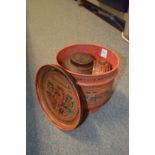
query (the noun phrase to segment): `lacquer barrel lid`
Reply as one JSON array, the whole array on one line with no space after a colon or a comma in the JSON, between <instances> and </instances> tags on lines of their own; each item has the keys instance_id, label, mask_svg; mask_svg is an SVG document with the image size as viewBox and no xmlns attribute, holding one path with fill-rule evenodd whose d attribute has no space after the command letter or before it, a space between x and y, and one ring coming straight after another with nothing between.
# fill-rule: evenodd
<instances>
[{"instance_id":1,"label":"lacquer barrel lid","mask_svg":"<svg viewBox=\"0 0 155 155\"><path fill-rule=\"evenodd\" d=\"M81 104L77 86L71 76L63 69L59 66L55 65L45 65L40 68L37 73L35 83L36 91L40 105L42 109L46 116L49 120L51 122L57 127L60 129L65 130L72 130L78 126L81 120L82 114L82 106Z\"/></svg>"},{"instance_id":2,"label":"lacquer barrel lid","mask_svg":"<svg viewBox=\"0 0 155 155\"><path fill-rule=\"evenodd\" d=\"M71 56L71 62L77 65L85 66L92 65L93 65L93 58L90 54L82 52L78 52L72 55Z\"/></svg>"},{"instance_id":3,"label":"lacquer barrel lid","mask_svg":"<svg viewBox=\"0 0 155 155\"><path fill-rule=\"evenodd\" d=\"M62 65L65 69L76 72L77 73L86 74L90 74L92 73L93 65L93 61L94 59L90 54L82 52L77 52L73 53L70 57L66 58L64 58L63 62L62 60Z\"/></svg>"}]
</instances>

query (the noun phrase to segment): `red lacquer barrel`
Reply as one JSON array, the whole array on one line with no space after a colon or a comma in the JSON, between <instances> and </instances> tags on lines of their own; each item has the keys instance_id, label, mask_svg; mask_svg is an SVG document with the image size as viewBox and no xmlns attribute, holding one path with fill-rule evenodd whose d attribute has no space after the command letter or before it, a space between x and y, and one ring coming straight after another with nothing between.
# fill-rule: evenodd
<instances>
[{"instance_id":1,"label":"red lacquer barrel","mask_svg":"<svg viewBox=\"0 0 155 155\"><path fill-rule=\"evenodd\" d=\"M64 48L59 51L57 55L57 62L61 67L62 65L63 61L69 58L74 53L80 52L84 52L90 54L94 59L99 60L105 59L105 60L111 64L112 68L110 71L93 75L94 74L81 74L70 70L65 68L65 70L73 76L77 84L80 86L86 100L87 105L84 110L85 111L89 114L95 112L110 99L113 89L113 84L115 77L116 77L119 65L119 58L116 53L109 49L105 48L101 46L85 44L79 44L75 45L72 45Z\"/></svg>"}]
</instances>

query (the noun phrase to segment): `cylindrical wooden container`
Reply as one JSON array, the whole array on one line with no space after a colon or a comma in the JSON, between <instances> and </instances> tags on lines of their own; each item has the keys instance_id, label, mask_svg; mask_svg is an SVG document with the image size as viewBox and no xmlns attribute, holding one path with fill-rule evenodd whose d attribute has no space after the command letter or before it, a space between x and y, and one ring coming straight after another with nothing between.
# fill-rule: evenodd
<instances>
[{"instance_id":1,"label":"cylindrical wooden container","mask_svg":"<svg viewBox=\"0 0 155 155\"><path fill-rule=\"evenodd\" d=\"M110 98L112 94L113 83L115 78L116 77L119 65L119 58L116 53L109 49L99 46L95 45L83 44L77 44L79 45L74 45L66 47L60 50L57 55L57 63L67 71L75 79L76 83L81 89L84 95L87 105L84 110L86 112L89 114L95 112L110 99ZM94 74L90 74L89 69L87 67L88 74L83 74L83 72L80 73L78 69L78 71L68 68L64 67L64 62L65 62L73 56L71 55L83 51L81 52L86 53L90 54L95 60L105 60L111 64L112 68L110 71L103 73L92 75Z\"/></svg>"}]
</instances>

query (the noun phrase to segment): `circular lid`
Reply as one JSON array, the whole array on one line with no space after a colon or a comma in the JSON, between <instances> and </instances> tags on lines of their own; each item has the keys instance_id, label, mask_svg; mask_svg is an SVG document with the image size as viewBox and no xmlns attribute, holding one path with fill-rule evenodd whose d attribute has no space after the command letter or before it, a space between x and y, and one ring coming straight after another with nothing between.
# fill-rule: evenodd
<instances>
[{"instance_id":1,"label":"circular lid","mask_svg":"<svg viewBox=\"0 0 155 155\"><path fill-rule=\"evenodd\" d=\"M86 53L79 52L77 53L73 53L75 54L71 55L71 62L77 65L91 65L93 62L93 58L90 54Z\"/></svg>"},{"instance_id":2,"label":"circular lid","mask_svg":"<svg viewBox=\"0 0 155 155\"><path fill-rule=\"evenodd\" d=\"M57 127L64 130L71 130L77 127L81 120L82 110L80 99L78 92L77 87L73 80L69 75L69 74L60 67L55 65L46 65L42 67L41 67L38 72L36 76L35 87L36 85L36 91L39 101L40 104L43 111L49 120Z\"/></svg>"}]
</instances>

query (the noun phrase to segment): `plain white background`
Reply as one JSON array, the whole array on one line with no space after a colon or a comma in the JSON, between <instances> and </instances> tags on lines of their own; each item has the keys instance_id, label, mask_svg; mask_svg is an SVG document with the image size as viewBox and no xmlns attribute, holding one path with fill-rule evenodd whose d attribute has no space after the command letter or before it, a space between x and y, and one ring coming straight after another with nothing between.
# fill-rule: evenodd
<instances>
[{"instance_id":1,"label":"plain white background","mask_svg":"<svg viewBox=\"0 0 155 155\"><path fill-rule=\"evenodd\" d=\"M16 0L5 0L4 2L0 1L0 39L1 37L0 46L0 91L0 141L0 154L3 155L22 155L26 154L26 1ZM130 102L129 120L130 132L129 140L130 146L130 155L151 155L155 154L154 144L155 134L155 88L155 39L154 40L155 32L155 24L154 19L155 11L155 3L151 3L151 0L145 1L138 0L136 1L130 0L129 30L130 42L129 50L130 60L129 74L130 84L129 88Z\"/></svg>"},{"instance_id":2,"label":"plain white background","mask_svg":"<svg viewBox=\"0 0 155 155\"><path fill-rule=\"evenodd\" d=\"M134 1L130 0L130 13L129 22L130 40L129 53L130 57L129 68L129 95L130 97L129 102L130 106L129 115L129 133L130 155L151 155L155 154L154 144L155 134L155 98L154 100L155 94L154 95L155 81L155 41L154 37L155 33L155 23L154 19L155 11L155 3L151 3L151 0L145 1L139 1L141 0Z\"/></svg>"},{"instance_id":3,"label":"plain white background","mask_svg":"<svg viewBox=\"0 0 155 155\"><path fill-rule=\"evenodd\" d=\"M20 0L6 0L4 1L0 1L0 74L0 106L0 155L22 155L26 154L26 1Z\"/></svg>"}]
</instances>

